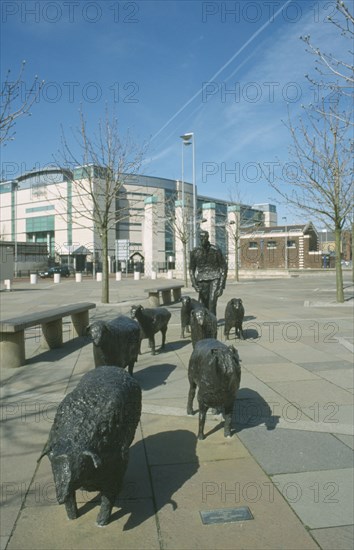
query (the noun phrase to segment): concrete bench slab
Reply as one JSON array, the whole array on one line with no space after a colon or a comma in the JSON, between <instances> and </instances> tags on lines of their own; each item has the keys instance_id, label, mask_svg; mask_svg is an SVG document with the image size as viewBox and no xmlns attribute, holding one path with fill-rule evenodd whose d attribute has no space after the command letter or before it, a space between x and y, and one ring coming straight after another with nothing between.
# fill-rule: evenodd
<instances>
[{"instance_id":1,"label":"concrete bench slab","mask_svg":"<svg viewBox=\"0 0 354 550\"><path fill-rule=\"evenodd\" d=\"M89 323L89 310L95 308L97 304L86 302L74 304L49 309L43 311L11 318L0 321L0 341L1 361L3 366L9 368L15 368L25 364L25 329L31 327L40 325L42 330L41 345L41 349L54 349L62 346L63 341L62 334L62 321L64 317L71 316L71 329L72 337L77 337L85 335L85 330Z\"/></svg>"},{"instance_id":2,"label":"concrete bench slab","mask_svg":"<svg viewBox=\"0 0 354 550\"><path fill-rule=\"evenodd\" d=\"M153 307L157 307L162 304L164 305L179 301L181 298L181 290L184 286L183 284L179 285L166 285L162 287L157 287L144 290L148 293L150 303Z\"/></svg>"}]
</instances>

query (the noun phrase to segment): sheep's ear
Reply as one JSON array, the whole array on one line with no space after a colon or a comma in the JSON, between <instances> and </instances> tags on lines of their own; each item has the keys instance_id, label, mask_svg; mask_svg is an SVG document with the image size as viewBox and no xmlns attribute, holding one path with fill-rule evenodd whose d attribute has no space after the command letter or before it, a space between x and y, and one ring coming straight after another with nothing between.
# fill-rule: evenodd
<instances>
[{"instance_id":1,"label":"sheep's ear","mask_svg":"<svg viewBox=\"0 0 354 550\"><path fill-rule=\"evenodd\" d=\"M238 361L240 361L239 354L238 355L238 350L232 345L230 345L229 348L235 356L236 357Z\"/></svg>"},{"instance_id":2,"label":"sheep's ear","mask_svg":"<svg viewBox=\"0 0 354 550\"><path fill-rule=\"evenodd\" d=\"M84 450L82 454L90 457L91 458L96 469L101 465L101 461L100 457L96 454L89 450Z\"/></svg>"},{"instance_id":3,"label":"sheep's ear","mask_svg":"<svg viewBox=\"0 0 354 550\"><path fill-rule=\"evenodd\" d=\"M42 453L41 454L37 461L37 463L39 463L43 457L49 454L51 450L51 448L46 446Z\"/></svg>"}]
</instances>

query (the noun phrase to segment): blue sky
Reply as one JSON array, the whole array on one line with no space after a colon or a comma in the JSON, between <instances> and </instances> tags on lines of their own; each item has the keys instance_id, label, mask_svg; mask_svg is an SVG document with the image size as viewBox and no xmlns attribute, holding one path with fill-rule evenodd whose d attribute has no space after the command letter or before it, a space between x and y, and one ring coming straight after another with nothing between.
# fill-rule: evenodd
<instances>
[{"instance_id":1,"label":"blue sky","mask_svg":"<svg viewBox=\"0 0 354 550\"><path fill-rule=\"evenodd\" d=\"M314 58L306 52L300 36L310 34L314 44L333 52L341 48L338 32L324 19L334 11L335 1L279 0L245 0L228 2L178 1L36 1L3 1L1 5L1 76L9 69L14 76L25 58L26 64L24 92L35 74L45 81L39 100L31 107L32 116L18 120L15 138L2 151L1 166L3 178L9 179L35 167L42 167L53 163L53 156L60 146L61 124L69 135L70 128L78 126L80 104L92 128L104 114L106 103L117 114L123 136L129 128L137 142L150 142L142 170L144 174L175 179L181 179L181 134L193 131L195 138L197 193L225 199L237 198L246 203L275 202L276 194L263 177L259 166L277 169L275 162L288 160L289 134L282 121L286 119L288 106L294 118L301 110L301 105L313 101L314 93L304 76L314 71ZM299 215L278 204L278 218L287 215L288 223L306 220L306 214ZM185 181L192 180L192 148L185 148L184 163Z\"/></svg>"}]
</instances>

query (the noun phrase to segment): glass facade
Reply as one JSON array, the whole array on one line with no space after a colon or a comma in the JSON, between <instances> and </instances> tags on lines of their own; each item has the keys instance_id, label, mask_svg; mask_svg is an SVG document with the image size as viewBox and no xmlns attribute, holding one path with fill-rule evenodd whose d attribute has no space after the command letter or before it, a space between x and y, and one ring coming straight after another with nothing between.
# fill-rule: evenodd
<instances>
[{"instance_id":1,"label":"glass facade","mask_svg":"<svg viewBox=\"0 0 354 550\"><path fill-rule=\"evenodd\" d=\"M54 231L55 225L55 218L54 214L49 216L43 216L28 218L26 221L26 233L30 233Z\"/></svg>"}]
</instances>

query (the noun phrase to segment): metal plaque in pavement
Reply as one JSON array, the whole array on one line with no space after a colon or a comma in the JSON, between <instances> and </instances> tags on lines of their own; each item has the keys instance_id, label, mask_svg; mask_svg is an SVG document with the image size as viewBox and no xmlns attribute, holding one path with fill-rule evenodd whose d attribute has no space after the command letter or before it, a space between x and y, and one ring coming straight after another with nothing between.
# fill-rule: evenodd
<instances>
[{"instance_id":1,"label":"metal plaque in pavement","mask_svg":"<svg viewBox=\"0 0 354 550\"><path fill-rule=\"evenodd\" d=\"M249 520L254 519L253 515L248 507L237 507L239 508L217 509L204 511L200 511L200 513L203 524L208 525L206 524L227 523L241 521Z\"/></svg>"}]
</instances>

